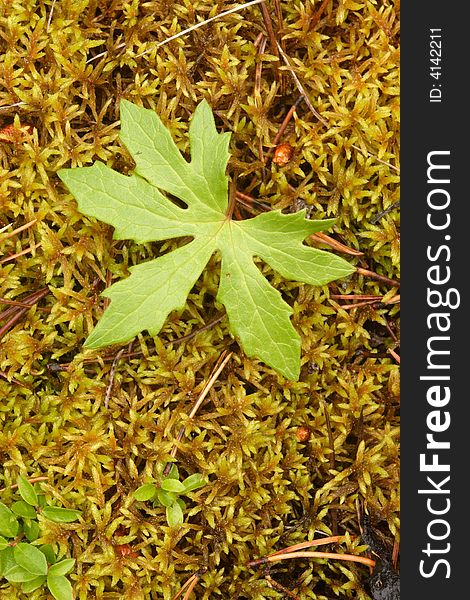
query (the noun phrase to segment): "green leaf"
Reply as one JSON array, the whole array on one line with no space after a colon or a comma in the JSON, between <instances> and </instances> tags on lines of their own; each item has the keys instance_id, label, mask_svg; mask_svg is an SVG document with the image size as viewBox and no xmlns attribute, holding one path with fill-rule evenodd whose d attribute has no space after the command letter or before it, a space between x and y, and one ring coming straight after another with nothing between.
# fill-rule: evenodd
<instances>
[{"instance_id":1,"label":"green leaf","mask_svg":"<svg viewBox=\"0 0 470 600\"><path fill-rule=\"evenodd\" d=\"M7 540L1 536L0 537L0 551L5 549L5 548L9 547L9 544L8 540Z\"/></svg>"},{"instance_id":2,"label":"green leaf","mask_svg":"<svg viewBox=\"0 0 470 600\"><path fill-rule=\"evenodd\" d=\"M163 489L157 489L156 498L160 504L168 508L169 507L176 501L177 497L177 496L174 492L162 490Z\"/></svg>"},{"instance_id":3,"label":"green leaf","mask_svg":"<svg viewBox=\"0 0 470 600\"><path fill-rule=\"evenodd\" d=\"M3 577L6 572L11 568L16 565L14 557L14 552L13 547L10 546L0 550L0 578Z\"/></svg>"},{"instance_id":4,"label":"green leaf","mask_svg":"<svg viewBox=\"0 0 470 600\"><path fill-rule=\"evenodd\" d=\"M19 528L19 523L12 511L5 505L0 501L0 535L4 536L8 538L13 538L17 535Z\"/></svg>"},{"instance_id":5,"label":"green leaf","mask_svg":"<svg viewBox=\"0 0 470 600\"><path fill-rule=\"evenodd\" d=\"M75 559L69 558L70 559L65 559L56 563L49 568L48 575L58 576L61 575L66 575L73 567L75 563Z\"/></svg>"},{"instance_id":6,"label":"green leaf","mask_svg":"<svg viewBox=\"0 0 470 600\"><path fill-rule=\"evenodd\" d=\"M17 481L19 491L20 495L24 501L28 504L32 506L38 505L38 497L34 488L32 484L24 477L20 476Z\"/></svg>"},{"instance_id":7,"label":"green leaf","mask_svg":"<svg viewBox=\"0 0 470 600\"><path fill-rule=\"evenodd\" d=\"M221 134L217 133L212 112L208 104L204 101L197 107L190 125L191 163L187 163L174 143L170 134L154 111L144 109L124 100L121 104L121 139L133 157L136 163L136 173L154 186L172 194L186 202L201 209L206 213L225 213L227 206L227 186L228 180L225 171L229 156L228 148L230 133Z\"/></svg>"},{"instance_id":8,"label":"green leaf","mask_svg":"<svg viewBox=\"0 0 470 600\"><path fill-rule=\"evenodd\" d=\"M166 508L166 514L167 522L170 527L174 527L182 525L184 521L183 511L181 507L178 502L176 502L170 506Z\"/></svg>"},{"instance_id":9,"label":"green leaf","mask_svg":"<svg viewBox=\"0 0 470 600\"><path fill-rule=\"evenodd\" d=\"M33 519L37 517L36 511L32 505L26 503L23 499L12 504L11 509L14 514L21 517Z\"/></svg>"},{"instance_id":10,"label":"green leaf","mask_svg":"<svg viewBox=\"0 0 470 600\"><path fill-rule=\"evenodd\" d=\"M182 483L184 487L184 493L186 493L197 489L207 484L207 482L203 476L199 473L195 473L187 477Z\"/></svg>"},{"instance_id":11,"label":"green leaf","mask_svg":"<svg viewBox=\"0 0 470 600\"><path fill-rule=\"evenodd\" d=\"M135 490L133 494L134 498L139 501L147 501L152 499L155 497L157 489L155 484L151 483L146 483L148 484L144 484Z\"/></svg>"},{"instance_id":12,"label":"green leaf","mask_svg":"<svg viewBox=\"0 0 470 600\"><path fill-rule=\"evenodd\" d=\"M45 555L36 547L27 543L18 543L14 549L14 557L17 564L24 569L35 576L42 575L46 575L48 570L47 561Z\"/></svg>"},{"instance_id":13,"label":"green leaf","mask_svg":"<svg viewBox=\"0 0 470 600\"><path fill-rule=\"evenodd\" d=\"M156 336L171 312L184 307L188 295L211 256L218 251L221 256L221 274L217 299L225 305L231 332L239 341L247 355L259 358L289 379L298 379L300 368L300 338L290 320L293 310L263 276L254 260L260 259L285 278L320 286L355 271L344 259L303 244L307 237L332 225L334 220L315 221L306 219L304 212L289 214L273 211L242 221L234 221L226 214L228 203L226 167L229 156L228 151L229 133L218 134L210 106L204 101L197 107L190 125L191 162L185 160L156 113L121 100L121 138L135 160L135 173L128 178L97 162L90 167L60 170L58 174L77 200L79 211L113 225L115 239L133 239L138 243L190 236L191 241L155 259L131 268L129 278L114 284L102 293L112 302L85 343L85 347L94 348L128 341L144 330ZM159 189L178 197L187 207L182 208L163 195Z\"/></svg>"},{"instance_id":14,"label":"green leaf","mask_svg":"<svg viewBox=\"0 0 470 600\"><path fill-rule=\"evenodd\" d=\"M5 579L12 583L18 583L29 582L36 579L37 575L33 574L24 568L18 565L15 565L8 570L4 574Z\"/></svg>"},{"instance_id":15,"label":"green leaf","mask_svg":"<svg viewBox=\"0 0 470 600\"><path fill-rule=\"evenodd\" d=\"M162 481L161 485L161 489L166 491L173 492L178 494L179 493L184 492L184 485L178 480L171 478L167 478Z\"/></svg>"},{"instance_id":16,"label":"green leaf","mask_svg":"<svg viewBox=\"0 0 470 600\"><path fill-rule=\"evenodd\" d=\"M179 479L179 471L176 465L174 464L172 464L170 470L166 476L165 477L165 478L170 479Z\"/></svg>"},{"instance_id":17,"label":"green leaf","mask_svg":"<svg viewBox=\"0 0 470 600\"><path fill-rule=\"evenodd\" d=\"M59 507L46 506L42 509L42 513L44 517L54 522L61 523L67 523L75 521L79 518L81 512L76 510Z\"/></svg>"},{"instance_id":18,"label":"green leaf","mask_svg":"<svg viewBox=\"0 0 470 600\"><path fill-rule=\"evenodd\" d=\"M39 545L39 549L45 556L48 564L51 565L55 564L56 560L56 556L53 547L49 544L45 544L40 546Z\"/></svg>"},{"instance_id":19,"label":"green leaf","mask_svg":"<svg viewBox=\"0 0 470 600\"><path fill-rule=\"evenodd\" d=\"M47 584L48 588L55 599L56 600L73 600L73 594L72 587L70 583L66 577L62 575L56 575L48 574L47 579Z\"/></svg>"},{"instance_id":20,"label":"green leaf","mask_svg":"<svg viewBox=\"0 0 470 600\"><path fill-rule=\"evenodd\" d=\"M30 593L42 586L46 583L46 576L40 576L27 582L23 583L21 587L22 591L26 593Z\"/></svg>"},{"instance_id":21,"label":"green leaf","mask_svg":"<svg viewBox=\"0 0 470 600\"><path fill-rule=\"evenodd\" d=\"M39 524L36 520L32 520L29 522L25 521L23 524L24 533L29 542L32 542L39 538L40 530Z\"/></svg>"}]
</instances>

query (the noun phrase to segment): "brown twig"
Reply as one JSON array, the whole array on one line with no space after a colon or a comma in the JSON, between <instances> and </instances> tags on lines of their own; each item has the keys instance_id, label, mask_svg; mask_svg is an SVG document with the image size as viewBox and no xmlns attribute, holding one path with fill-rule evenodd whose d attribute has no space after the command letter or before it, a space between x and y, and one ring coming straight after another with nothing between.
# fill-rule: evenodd
<instances>
[{"instance_id":1,"label":"brown twig","mask_svg":"<svg viewBox=\"0 0 470 600\"><path fill-rule=\"evenodd\" d=\"M199 580L199 576L197 576L191 583L188 588L183 598L183 600L189 600L190 595L192 592L192 591L197 584Z\"/></svg>"},{"instance_id":2,"label":"brown twig","mask_svg":"<svg viewBox=\"0 0 470 600\"><path fill-rule=\"evenodd\" d=\"M377 303L377 300L365 300L367 301L353 303L349 304L341 304L337 305L339 309L340 308L344 310L348 310L352 309L366 306L373 305Z\"/></svg>"},{"instance_id":3,"label":"brown twig","mask_svg":"<svg viewBox=\"0 0 470 600\"><path fill-rule=\"evenodd\" d=\"M38 299L42 297L45 292L48 291L48 288L43 288L40 290L38 290L25 298L21 302L22 308L28 308L32 306ZM17 305L11 301L7 304L11 304L13 305L6 309L0 314L0 319L4 319L11 314L17 312L16 307Z\"/></svg>"},{"instance_id":4,"label":"brown twig","mask_svg":"<svg viewBox=\"0 0 470 600\"><path fill-rule=\"evenodd\" d=\"M263 0L259 7L261 11L264 24L269 37L272 50L274 54L278 59L278 61L275 65L275 77L279 82L279 54L278 43L274 31L271 18L268 10L265 4L265 1Z\"/></svg>"},{"instance_id":5,"label":"brown twig","mask_svg":"<svg viewBox=\"0 0 470 600\"><path fill-rule=\"evenodd\" d=\"M2 110L6 110L12 108L24 105L27 103L23 101L21 101L8 105L0 106L0 111Z\"/></svg>"},{"instance_id":6,"label":"brown twig","mask_svg":"<svg viewBox=\"0 0 470 600\"><path fill-rule=\"evenodd\" d=\"M358 302L354 302L349 304L340 304L339 307L346 309L364 306L368 305L372 305L376 303L385 304L393 304L399 302L401 296L396 295L389 299L385 301L385 296L352 294L331 294L330 297L331 300L343 299L352 300L358 300Z\"/></svg>"},{"instance_id":7,"label":"brown twig","mask_svg":"<svg viewBox=\"0 0 470 600\"><path fill-rule=\"evenodd\" d=\"M33 484L34 483L42 481L47 481L49 478L46 476L36 476L38 477L29 478L27 479L29 483ZM11 486L5 487L0 489L0 493L5 491L8 489L14 490L14 489L18 488L18 484L12 484Z\"/></svg>"},{"instance_id":8,"label":"brown twig","mask_svg":"<svg viewBox=\"0 0 470 600\"><path fill-rule=\"evenodd\" d=\"M363 268L357 267L356 270L357 273L370 278L375 279L382 282L395 287L399 287L400 283L397 281L378 274L372 271Z\"/></svg>"},{"instance_id":9,"label":"brown twig","mask_svg":"<svg viewBox=\"0 0 470 600\"><path fill-rule=\"evenodd\" d=\"M255 72L254 95L256 102L261 96L261 78L263 66L261 58L256 65ZM267 42L267 38L261 33L258 37L255 43L257 47L257 55L260 56L264 53ZM263 165L265 162L263 147L263 141L261 135L258 138L258 145L259 159Z\"/></svg>"},{"instance_id":10,"label":"brown twig","mask_svg":"<svg viewBox=\"0 0 470 600\"><path fill-rule=\"evenodd\" d=\"M336 543L344 541L345 536L337 535L333 535L335 536L330 536L313 540L302 542L272 553L268 556L274 556L282 554L286 554L291 552L295 552L307 548Z\"/></svg>"},{"instance_id":11,"label":"brown twig","mask_svg":"<svg viewBox=\"0 0 470 600\"><path fill-rule=\"evenodd\" d=\"M1 236L0 237L1 240L3 241L7 239L12 237L18 233L27 229L33 225L37 222L36 218L31 221L25 224L6 234L3 234L3 231L0 231ZM9 226L8 224L4 229L8 228Z\"/></svg>"},{"instance_id":12,"label":"brown twig","mask_svg":"<svg viewBox=\"0 0 470 600\"><path fill-rule=\"evenodd\" d=\"M324 552L318 552L314 551L310 552L304 552L295 552L284 554L280 554L266 557L260 561L261 563L270 562L276 562L293 558L306 558L333 559L345 561L357 562L369 566L375 566L375 560L364 557L348 554Z\"/></svg>"},{"instance_id":13,"label":"brown twig","mask_svg":"<svg viewBox=\"0 0 470 600\"><path fill-rule=\"evenodd\" d=\"M300 600L300 598L295 594L274 580L270 575L266 574L265 573L264 577L270 586L280 591L295 600Z\"/></svg>"},{"instance_id":14,"label":"brown twig","mask_svg":"<svg viewBox=\"0 0 470 600\"><path fill-rule=\"evenodd\" d=\"M357 250L350 248L344 244L340 242L321 232L317 232L309 237L314 241L328 245L338 251L343 253L352 255L357 256L361 256L364 254Z\"/></svg>"},{"instance_id":15,"label":"brown twig","mask_svg":"<svg viewBox=\"0 0 470 600\"><path fill-rule=\"evenodd\" d=\"M336 458L335 456L334 441L328 409L326 404L323 400L321 402L325 416L325 420L327 428L329 446L331 451L329 465L329 469L335 469L335 462ZM336 536L337 530L337 513L336 509L331 509L332 525L332 531Z\"/></svg>"},{"instance_id":16,"label":"brown twig","mask_svg":"<svg viewBox=\"0 0 470 600\"><path fill-rule=\"evenodd\" d=\"M396 208L400 206L400 201L396 201L385 209L373 217L370 221L371 224L375 224L379 221L390 212Z\"/></svg>"},{"instance_id":17,"label":"brown twig","mask_svg":"<svg viewBox=\"0 0 470 600\"><path fill-rule=\"evenodd\" d=\"M356 562L364 564L370 567L375 567L376 562L372 559L355 555L349 554L315 551L311 552L304 552L303 549L309 547L318 546L343 541L345 536L332 536L304 542L289 547L271 554L267 556L247 562L248 566L255 566L268 563L275 562L291 558L328 558L346 561Z\"/></svg>"},{"instance_id":18,"label":"brown twig","mask_svg":"<svg viewBox=\"0 0 470 600\"><path fill-rule=\"evenodd\" d=\"M200 394L195 404L188 417L189 422L193 419L197 411L217 379L223 369L231 357L233 353L231 352L224 351L219 358L213 369L210 377ZM176 443L182 439L185 429L185 425L179 429L176 439ZM166 476L169 472L173 463L168 461L163 471L163 476ZM177 446L175 443L169 455L174 458L177 452Z\"/></svg>"},{"instance_id":19,"label":"brown twig","mask_svg":"<svg viewBox=\"0 0 470 600\"><path fill-rule=\"evenodd\" d=\"M396 360L399 365L400 363L400 357L393 349L389 348L388 347L387 352L392 355L395 360Z\"/></svg>"},{"instance_id":20,"label":"brown twig","mask_svg":"<svg viewBox=\"0 0 470 600\"><path fill-rule=\"evenodd\" d=\"M310 30L314 30L314 29L318 23L326 7L329 3L332 0L323 0L322 4L320 6L316 12L313 16L310 22Z\"/></svg>"},{"instance_id":21,"label":"brown twig","mask_svg":"<svg viewBox=\"0 0 470 600\"><path fill-rule=\"evenodd\" d=\"M110 287L111 285L112 279L112 275L111 271L107 270L106 272L105 283L105 287L106 289ZM103 309L109 308L108 307L111 301L111 299L107 297L105 297L103 303Z\"/></svg>"},{"instance_id":22,"label":"brown twig","mask_svg":"<svg viewBox=\"0 0 470 600\"><path fill-rule=\"evenodd\" d=\"M53 14L56 2L56 0L52 0L52 3L50 11L48 16L46 28L46 33L49 32L50 27Z\"/></svg>"},{"instance_id":23,"label":"brown twig","mask_svg":"<svg viewBox=\"0 0 470 600\"><path fill-rule=\"evenodd\" d=\"M13 306L30 308L31 305L24 302L11 300L6 298L0 297L0 303L1 303ZM1 314L0 317L1 319Z\"/></svg>"},{"instance_id":24,"label":"brown twig","mask_svg":"<svg viewBox=\"0 0 470 600\"><path fill-rule=\"evenodd\" d=\"M237 202L243 206L251 215L255 216L259 214L259 212L254 209L252 205L244 200L240 199L237 195Z\"/></svg>"},{"instance_id":25,"label":"brown twig","mask_svg":"<svg viewBox=\"0 0 470 600\"><path fill-rule=\"evenodd\" d=\"M28 253L29 252L35 250L41 244L37 243L36 244L32 244L31 246L24 250L15 254L5 257L0 260L0 264L3 264Z\"/></svg>"},{"instance_id":26,"label":"brown twig","mask_svg":"<svg viewBox=\"0 0 470 600\"><path fill-rule=\"evenodd\" d=\"M7 381L23 387L31 391L32 391L32 387L31 386L20 381L14 378L10 378L4 371L0 371L0 377L5 380Z\"/></svg>"},{"instance_id":27,"label":"brown twig","mask_svg":"<svg viewBox=\"0 0 470 600\"><path fill-rule=\"evenodd\" d=\"M188 600L189 596L193 590L195 586L201 577L201 575L207 571L207 567L201 567L198 571L191 576L184 584L178 592L173 596L172 600L178 600L182 593L186 590L186 594L184 596L183 600Z\"/></svg>"},{"instance_id":28,"label":"brown twig","mask_svg":"<svg viewBox=\"0 0 470 600\"><path fill-rule=\"evenodd\" d=\"M213 370L213 373L200 395L188 418L193 419L199 407L210 390L213 386L218 377L225 366L231 357L233 353L231 352L224 351L220 357Z\"/></svg>"},{"instance_id":29,"label":"brown twig","mask_svg":"<svg viewBox=\"0 0 470 600\"><path fill-rule=\"evenodd\" d=\"M173 600L177 600L178 597L188 588L188 589L183 599L184 600L188 598L188 592L191 593L191 592L199 580L199 576L196 572L187 580L177 593L172 599Z\"/></svg>"},{"instance_id":30,"label":"brown twig","mask_svg":"<svg viewBox=\"0 0 470 600\"><path fill-rule=\"evenodd\" d=\"M26 313L34 304L49 293L49 288L44 288L41 290L39 290L24 300L25 306L20 308L16 307L11 307L0 314L0 319L7 318L10 314L14 315L0 329L0 338L20 319L22 315Z\"/></svg>"},{"instance_id":31,"label":"brown twig","mask_svg":"<svg viewBox=\"0 0 470 600\"><path fill-rule=\"evenodd\" d=\"M274 10L278 24L278 32L281 39L281 46L284 50L284 40L282 39L284 23L283 22L283 18L282 9L280 4L280 0L274 0L273 2L274 6Z\"/></svg>"},{"instance_id":32,"label":"brown twig","mask_svg":"<svg viewBox=\"0 0 470 600\"><path fill-rule=\"evenodd\" d=\"M358 300L373 300L380 301L384 297L375 295L347 294L331 294L330 297L331 299L335 299Z\"/></svg>"},{"instance_id":33,"label":"brown twig","mask_svg":"<svg viewBox=\"0 0 470 600\"><path fill-rule=\"evenodd\" d=\"M261 77L263 64L261 60L256 64L255 72L254 95L256 96L260 96L261 84ZM267 38L261 33L258 37L254 45L257 46L257 52L258 56L264 53L267 42Z\"/></svg>"},{"instance_id":34,"label":"brown twig","mask_svg":"<svg viewBox=\"0 0 470 600\"><path fill-rule=\"evenodd\" d=\"M375 155L366 150L364 150L357 146L353 144L352 143L351 147L372 158L373 158L382 164L383 164L391 168L399 173L400 169L394 165L386 161L380 159Z\"/></svg>"},{"instance_id":35,"label":"brown twig","mask_svg":"<svg viewBox=\"0 0 470 600\"><path fill-rule=\"evenodd\" d=\"M400 547L400 545L399 541L395 538L392 551L392 563L395 569L397 568L398 559Z\"/></svg>"},{"instance_id":36,"label":"brown twig","mask_svg":"<svg viewBox=\"0 0 470 600\"><path fill-rule=\"evenodd\" d=\"M283 120L272 142L272 146L271 147L266 154L266 164L269 164L270 160L271 160L275 150L276 146L280 140L295 112L297 107L304 98L300 95L290 108Z\"/></svg>"},{"instance_id":37,"label":"brown twig","mask_svg":"<svg viewBox=\"0 0 470 600\"><path fill-rule=\"evenodd\" d=\"M277 44L278 49L283 60L287 68L291 74L298 89L308 107L312 113L323 125L327 126L328 124L326 120L316 111L312 104L299 79L296 74L294 69L290 63L289 59L279 44Z\"/></svg>"},{"instance_id":38,"label":"brown twig","mask_svg":"<svg viewBox=\"0 0 470 600\"><path fill-rule=\"evenodd\" d=\"M277 145L286 129L288 124L292 118L295 112L297 107L304 98L300 95L290 108L283 120L280 126L278 131L275 136L272 143L273 147Z\"/></svg>"},{"instance_id":39,"label":"brown twig","mask_svg":"<svg viewBox=\"0 0 470 600\"><path fill-rule=\"evenodd\" d=\"M123 347L116 355L112 363L110 371L109 382L106 391L105 400L104 404L105 408L108 408L109 402L111 397L117 364L121 358L123 354L125 349Z\"/></svg>"},{"instance_id":40,"label":"brown twig","mask_svg":"<svg viewBox=\"0 0 470 600\"><path fill-rule=\"evenodd\" d=\"M139 54L134 56L135 59L149 53L155 49L160 47L168 43L173 40L183 36L192 31L205 25L210 22L236 12L253 5L258 4L266 0L251 0L243 4L238 5L233 8L207 19L188 28L187 29L167 38L161 42L157 43L154 47Z\"/></svg>"},{"instance_id":41,"label":"brown twig","mask_svg":"<svg viewBox=\"0 0 470 600\"><path fill-rule=\"evenodd\" d=\"M263 212L266 212L272 210L271 206L257 199L252 196L239 191L237 191L237 201L243 203L244 201L247 205L251 206L255 204L261 208ZM254 214L259 214L259 211Z\"/></svg>"},{"instance_id":42,"label":"brown twig","mask_svg":"<svg viewBox=\"0 0 470 600\"><path fill-rule=\"evenodd\" d=\"M398 339L395 333L389 323L387 319L385 319L386 327L392 338L395 343L396 341L397 343Z\"/></svg>"}]
</instances>

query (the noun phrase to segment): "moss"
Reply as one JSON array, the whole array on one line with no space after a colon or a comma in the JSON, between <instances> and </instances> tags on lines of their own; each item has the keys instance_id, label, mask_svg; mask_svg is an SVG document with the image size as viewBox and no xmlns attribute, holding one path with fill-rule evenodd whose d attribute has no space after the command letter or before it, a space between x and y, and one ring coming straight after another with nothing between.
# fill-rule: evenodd
<instances>
[{"instance_id":1,"label":"moss","mask_svg":"<svg viewBox=\"0 0 470 600\"><path fill-rule=\"evenodd\" d=\"M375 526L391 541L399 536L399 367L387 350L396 348L399 336L398 304L382 302L350 309L336 296L363 294L392 298L398 288L360 273L318 289L287 281L265 270L294 309L293 321L302 338L302 374L299 382L287 382L259 361L248 359L230 337L225 319L197 334L204 325L224 313L214 305L219 273L214 259L193 289L185 309L171 316L158 339L142 334L116 366L109 406L105 406L116 349L86 353L81 345L106 306L98 296L105 286L128 273L128 267L158 254L162 245L113 241L111 228L82 216L56 176L57 169L101 160L126 174L133 163L118 139L118 107L121 97L158 111L183 152L188 152L187 123L196 105L204 96L215 110L218 127L232 132L230 174L238 172L237 189L272 207L291 211L305 205L316 219L334 215L338 220L331 237L363 253L350 262L393 280L399 280L399 20L399 1L331 1L317 21L320 2L271 2L281 8L282 24L273 16L274 30L314 107L328 124L324 126L301 101L281 140L294 147L293 159L284 166L262 163L285 116L299 94L289 71L268 43L260 53L258 35L265 30L257 5L209 23L158 48L156 43L226 9L224 3L151 0L5 0L0 8L0 128L14 124L15 139L0 141L0 229L9 225L0 235L0 361L0 477L4 498L18 474L48 475L47 495L84 513L81 523L52 527L44 535L78 560L71 576L77 599L170 598L195 571L205 568L194 594L198 598L283 598L283 593L269 585L262 569L247 568L248 560L315 536L315 531L349 533L344 549L361 552L355 502L366 502ZM301 598L366 598L367 569L351 563L298 560L272 569L271 577ZM131 494L146 477L156 477L168 458L182 424L186 434L178 444L177 460L183 476L200 471L211 483L192 494L181 530L168 529L163 511L134 502ZM222 351L235 352L192 423L186 418ZM42 288L48 293L6 327L21 302ZM0 598L25 598L15 587L1 584ZM299 426L309 427L311 437L302 443L295 434ZM34 224L13 235L9 232L35 219ZM29 597L40 600L48 596L40 589Z\"/></svg>"}]
</instances>

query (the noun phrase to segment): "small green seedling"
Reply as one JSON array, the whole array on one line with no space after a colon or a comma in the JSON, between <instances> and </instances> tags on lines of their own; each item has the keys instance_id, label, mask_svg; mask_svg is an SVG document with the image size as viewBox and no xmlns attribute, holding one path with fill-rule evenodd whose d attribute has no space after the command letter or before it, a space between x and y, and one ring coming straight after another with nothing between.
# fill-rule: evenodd
<instances>
[{"instance_id":1,"label":"small green seedling","mask_svg":"<svg viewBox=\"0 0 470 600\"><path fill-rule=\"evenodd\" d=\"M58 523L69 523L77 520L80 515L79 511L48 505L38 485L34 486L23 477L19 477L17 482L20 499L8 507L0 501L0 577L15 585L19 585L24 593L30 593L45 585L56 600L73 600L73 594L70 582L65 575L72 570L76 559L68 558L59 561L52 545L48 544L39 546L34 543L41 535L41 525L38 520L39 513L49 520Z\"/></svg>"},{"instance_id":2,"label":"small green seedling","mask_svg":"<svg viewBox=\"0 0 470 600\"><path fill-rule=\"evenodd\" d=\"M179 481L179 473L176 466L172 465L171 469L167 476L163 479L160 486L154 483L146 483L139 487L133 494L135 499L141 501L152 501L154 506L163 506L166 510L166 516L167 522L170 527L174 527L182 525L184 521L184 517L183 513L186 507L185 502L178 496L183 495L202 487L207 483L201 474L197 473L189 476L182 481Z\"/></svg>"},{"instance_id":3,"label":"small green seedling","mask_svg":"<svg viewBox=\"0 0 470 600\"><path fill-rule=\"evenodd\" d=\"M97 325L85 342L85 347L96 348L128 341L144 330L157 336L170 312L183 308L187 297L212 255L218 251L221 258L220 282L217 298L226 308L231 333L236 337L247 355L259 358L289 379L297 380L300 372L301 339L290 320L293 309L263 276L255 260L260 259L285 278L314 285L322 285L352 273L355 269L345 260L330 253L304 245L303 241L311 235L332 226L335 219L308 220L304 211L286 215L277 209L242 221L232 219L232 203L228 201L228 178L225 172L229 156L228 146L230 133L217 133L212 112L207 102L201 102L196 109L190 125L191 163L184 159L169 133L155 112L122 100L120 104L121 138L137 165L133 176L125 176L97 161L90 167L62 169L57 173L77 200L80 211L114 226L114 239L131 239L139 243L177 238L193 239L156 259L132 267L129 278L114 284L102 293L112 301ZM183 209L158 190L173 194L185 204Z\"/></svg>"}]
</instances>

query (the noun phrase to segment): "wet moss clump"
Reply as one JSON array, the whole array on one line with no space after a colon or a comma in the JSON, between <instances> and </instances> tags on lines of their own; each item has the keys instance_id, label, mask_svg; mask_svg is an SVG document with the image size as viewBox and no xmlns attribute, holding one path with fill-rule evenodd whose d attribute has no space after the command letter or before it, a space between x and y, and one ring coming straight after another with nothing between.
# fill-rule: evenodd
<instances>
[{"instance_id":1,"label":"wet moss clump","mask_svg":"<svg viewBox=\"0 0 470 600\"><path fill-rule=\"evenodd\" d=\"M0 7L0 401L0 500L8 504L18 475L48 478L42 485L50 502L82 511L80 522L49 526L41 542L55 544L58 552L76 558L76 569L69 575L77 599L170 599L195 572L201 575L192 597L258 600L285 597L280 585L300 599L369 598L366 566L330 560L297 559L265 569L246 565L250 560L323 534L348 535L337 551L365 554L368 549L359 536L358 506L367 508L375 531L389 548L399 541L399 7L398 1L266 1L277 46L272 43L258 4L228 15L165 43L168 38L231 7L223 2L168 0L5 0ZM99 159L123 173L132 171L132 160L118 140L120 98L156 110L183 152L188 152L187 125L198 102L205 97L215 112L218 129L232 132L229 172L238 189L237 219L271 208L293 211L306 207L313 218L337 217L329 238L308 242L346 257L358 268L352 276L319 288L288 281L261 265L263 272L294 308L293 323L302 338L302 368L299 382L288 381L259 361L247 358L229 334L222 306L216 303L219 272L214 258L193 289L184 310L172 314L159 336L139 335L130 347L92 351L85 351L82 344L107 306L99 292L129 273L129 267L166 251L170 243L137 244L112 239L112 228L82 215L55 173L62 167L86 166ZM133 491L149 478L158 479L174 448L181 478L200 472L209 484L190 494L182 528L168 528L164 508L133 500ZM192 421L187 417L224 350L233 353ZM292 158L283 165L271 161L276 143L291 144ZM27 598L19 589L1 580L0 599ZM294 103L297 107L280 137L278 131ZM38 600L50 597L42 588L27 597Z\"/></svg>"}]
</instances>

